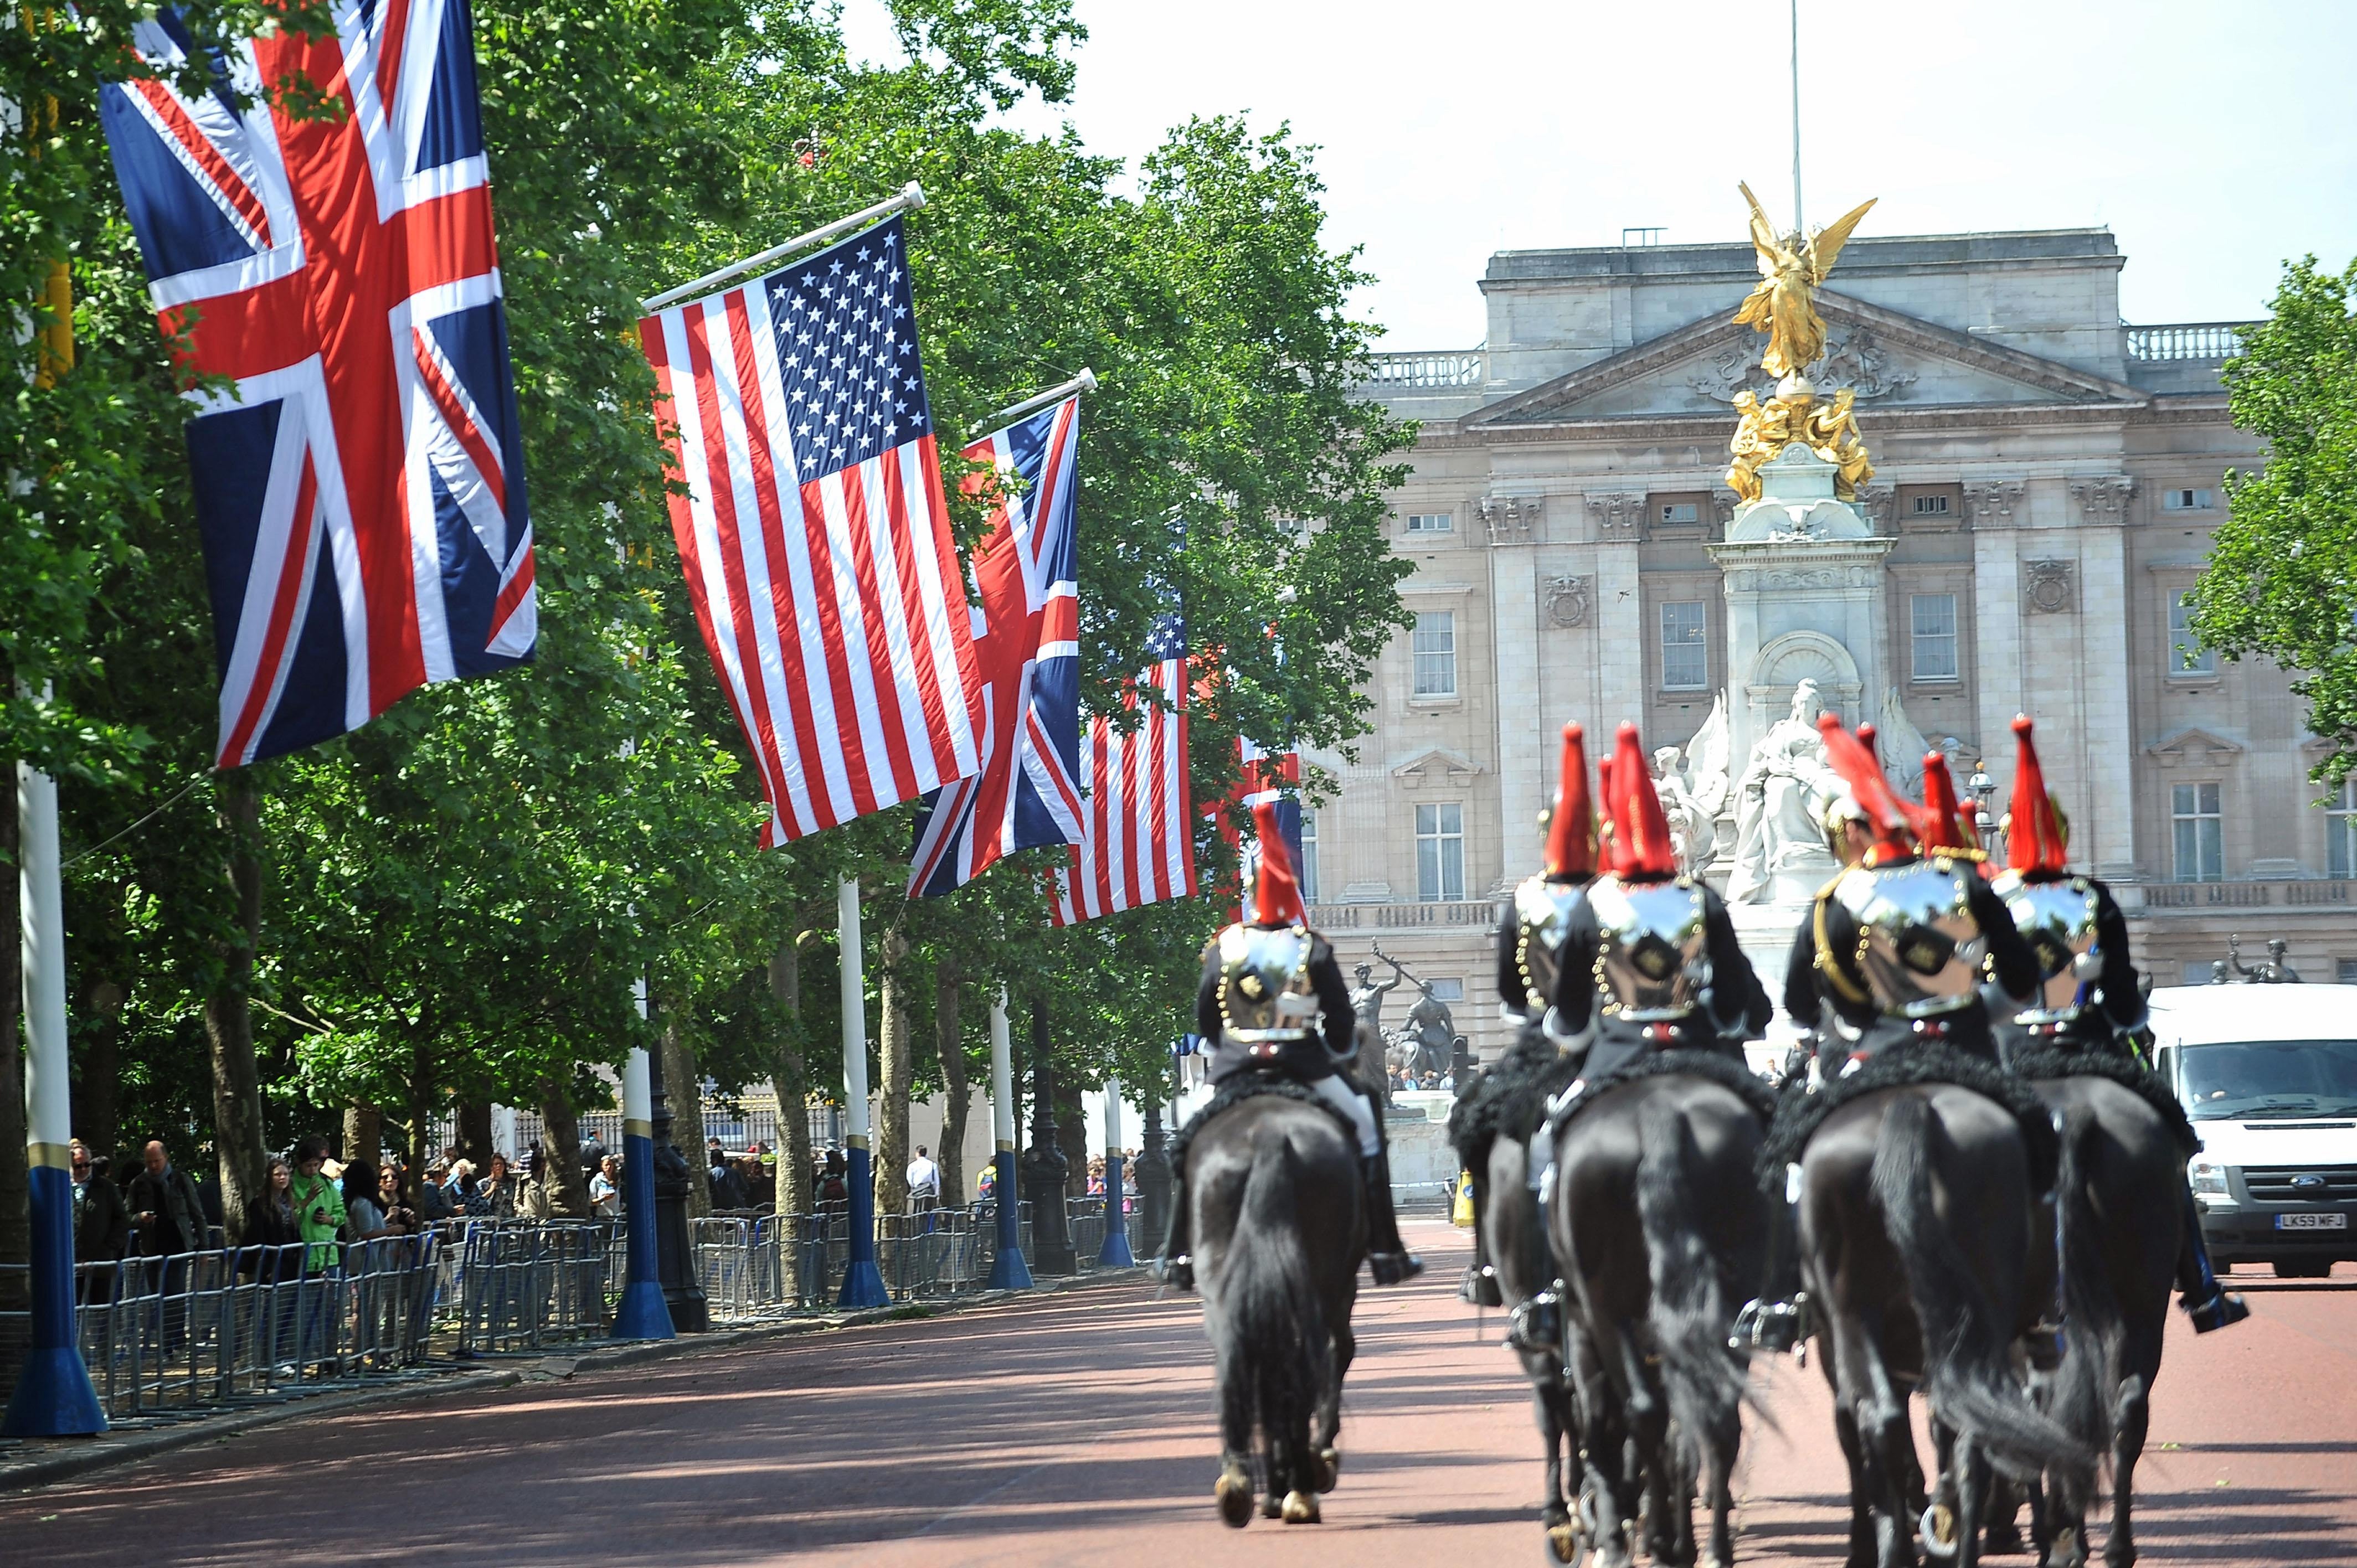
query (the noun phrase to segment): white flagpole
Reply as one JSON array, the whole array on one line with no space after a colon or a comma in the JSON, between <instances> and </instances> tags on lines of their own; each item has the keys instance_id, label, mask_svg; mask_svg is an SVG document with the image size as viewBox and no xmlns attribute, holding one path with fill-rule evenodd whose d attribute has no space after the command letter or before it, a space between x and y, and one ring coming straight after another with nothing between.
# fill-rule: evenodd
<instances>
[{"instance_id":1,"label":"white flagpole","mask_svg":"<svg viewBox=\"0 0 2357 1568\"><path fill-rule=\"evenodd\" d=\"M1021 1249L1016 1158L1017 1126L1006 993L1003 987L992 1003L989 1026L994 1129L996 1144L994 1193L996 1225L996 1245L993 1269L986 1284L993 1289L1028 1289L1035 1283Z\"/></svg>"},{"instance_id":2,"label":"white flagpole","mask_svg":"<svg viewBox=\"0 0 2357 1568\"><path fill-rule=\"evenodd\" d=\"M922 209L926 200L920 184L911 180L898 195L682 285L641 301L641 310L652 313L723 283L762 269L793 252L819 243L899 211Z\"/></svg>"},{"instance_id":3,"label":"white flagpole","mask_svg":"<svg viewBox=\"0 0 2357 1568\"><path fill-rule=\"evenodd\" d=\"M865 1015L860 888L856 877L843 877L838 886L840 981L846 1129L845 1136L850 1230L845 1272L838 1294L838 1305L854 1308L878 1307L889 1304L876 1260L874 1196Z\"/></svg>"},{"instance_id":4,"label":"white flagpole","mask_svg":"<svg viewBox=\"0 0 2357 1568\"><path fill-rule=\"evenodd\" d=\"M1074 393L1092 392L1098 389L1098 381L1092 370L1084 368L1078 375L987 417L982 424L986 431L996 431L1027 413L1058 402Z\"/></svg>"}]
</instances>

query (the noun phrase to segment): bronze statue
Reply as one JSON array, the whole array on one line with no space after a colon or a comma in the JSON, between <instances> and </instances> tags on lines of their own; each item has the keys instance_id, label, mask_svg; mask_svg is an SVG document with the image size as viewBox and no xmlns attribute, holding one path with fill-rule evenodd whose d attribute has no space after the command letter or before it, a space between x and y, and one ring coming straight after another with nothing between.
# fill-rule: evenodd
<instances>
[{"instance_id":1,"label":"bronze statue","mask_svg":"<svg viewBox=\"0 0 2357 1568\"><path fill-rule=\"evenodd\" d=\"M1805 238L1796 231L1780 240L1761 207L1746 184L1738 184L1751 212L1749 230L1762 279L1739 307L1733 320L1768 335L1770 340L1760 364L1773 377L1798 375L1824 354L1825 325L1813 308L1813 292L1830 274L1847 238L1878 199L1870 199L1834 223Z\"/></svg>"}]
</instances>

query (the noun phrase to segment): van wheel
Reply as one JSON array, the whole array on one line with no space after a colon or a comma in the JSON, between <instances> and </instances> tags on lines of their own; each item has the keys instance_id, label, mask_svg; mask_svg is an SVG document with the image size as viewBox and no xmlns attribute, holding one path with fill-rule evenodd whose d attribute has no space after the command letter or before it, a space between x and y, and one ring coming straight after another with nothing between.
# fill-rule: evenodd
<instances>
[{"instance_id":1,"label":"van wheel","mask_svg":"<svg viewBox=\"0 0 2357 1568\"><path fill-rule=\"evenodd\" d=\"M2272 1264L2275 1276L2281 1279L2312 1279L2329 1277L2332 1267L2332 1261L2329 1258L2277 1260Z\"/></svg>"}]
</instances>

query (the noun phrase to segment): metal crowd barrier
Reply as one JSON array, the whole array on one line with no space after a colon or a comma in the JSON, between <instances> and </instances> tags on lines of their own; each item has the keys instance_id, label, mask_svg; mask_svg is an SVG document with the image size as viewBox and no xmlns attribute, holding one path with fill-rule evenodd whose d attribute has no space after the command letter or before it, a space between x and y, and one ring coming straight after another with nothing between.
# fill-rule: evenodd
<instances>
[{"instance_id":1,"label":"metal crowd barrier","mask_svg":"<svg viewBox=\"0 0 2357 1568\"><path fill-rule=\"evenodd\" d=\"M573 1339L602 1337L609 1330L609 1299L621 1282L615 1262L618 1224L613 1220L467 1221L454 1249L458 1254L451 1294L443 1300L456 1339L453 1354L461 1357L529 1349Z\"/></svg>"},{"instance_id":2,"label":"metal crowd barrier","mask_svg":"<svg viewBox=\"0 0 2357 1568\"><path fill-rule=\"evenodd\" d=\"M743 1322L791 1313L833 1311L850 1251L845 1212L831 1208L813 1214L720 1214L692 1221L692 1251L709 1311L715 1322ZM996 1217L987 1205L970 1209L942 1208L877 1219L877 1264L888 1294L898 1302L934 1298L983 1288L995 1258ZM1025 1205L1021 1221L1023 1244L1028 1245L1029 1212Z\"/></svg>"},{"instance_id":3,"label":"metal crowd barrier","mask_svg":"<svg viewBox=\"0 0 2357 1568\"><path fill-rule=\"evenodd\" d=\"M1106 1235L1105 1200L1102 1194L1067 1199L1068 1224L1081 1269L1094 1269ZM1133 1256L1143 1261L1147 1255L1137 1197L1130 1194L1123 1199L1122 1225ZM1156 1238L1151 1245L1159 1247L1160 1238Z\"/></svg>"},{"instance_id":4,"label":"metal crowd barrier","mask_svg":"<svg viewBox=\"0 0 2357 1568\"><path fill-rule=\"evenodd\" d=\"M77 1266L77 1336L102 1405L113 1421L198 1405L279 1397L293 1388L393 1373L423 1360L430 1334L441 1241L430 1234L352 1244L227 1249Z\"/></svg>"}]
</instances>

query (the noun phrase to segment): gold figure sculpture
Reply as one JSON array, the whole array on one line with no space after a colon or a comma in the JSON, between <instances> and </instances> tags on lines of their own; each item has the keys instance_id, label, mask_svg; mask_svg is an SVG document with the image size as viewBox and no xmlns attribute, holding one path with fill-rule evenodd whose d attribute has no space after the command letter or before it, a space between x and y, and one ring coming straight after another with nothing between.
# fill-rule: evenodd
<instances>
[{"instance_id":1,"label":"gold figure sculpture","mask_svg":"<svg viewBox=\"0 0 2357 1568\"><path fill-rule=\"evenodd\" d=\"M1790 392L1762 403L1751 390L1740 391L1732 402L1741 420L1728 446L1733 460L1724 480L1746 504L1760 499L1762 488L1758 470L1795 442L1803 444L1837 469L1834 488L1838 499L1855 503L1857 489L1875 474L1855 421L1853 390L1844 388L1828 403L1819 403L1807 382L1795 381Z\"/></svg>"},{"instance_id":2,"label":"gold figure sculpture","mask_svg":"<svg viewBox=\"0 0 2357 1568\"><path fill-rule=\"evenodd\" d=\"M1813 292L1829 275L1849 235L1878 199L1870 199L1834 223L1805 238L1796 231L1780 240L1747 183L1738 186L1750 208L1749 230L1761 277L1733 319L1768 335L1770 342L1760 362L1770 375L1779 378L1799 374L1824 354L1826 326L1813 307Z\"/></svg>"}]
</instances>

